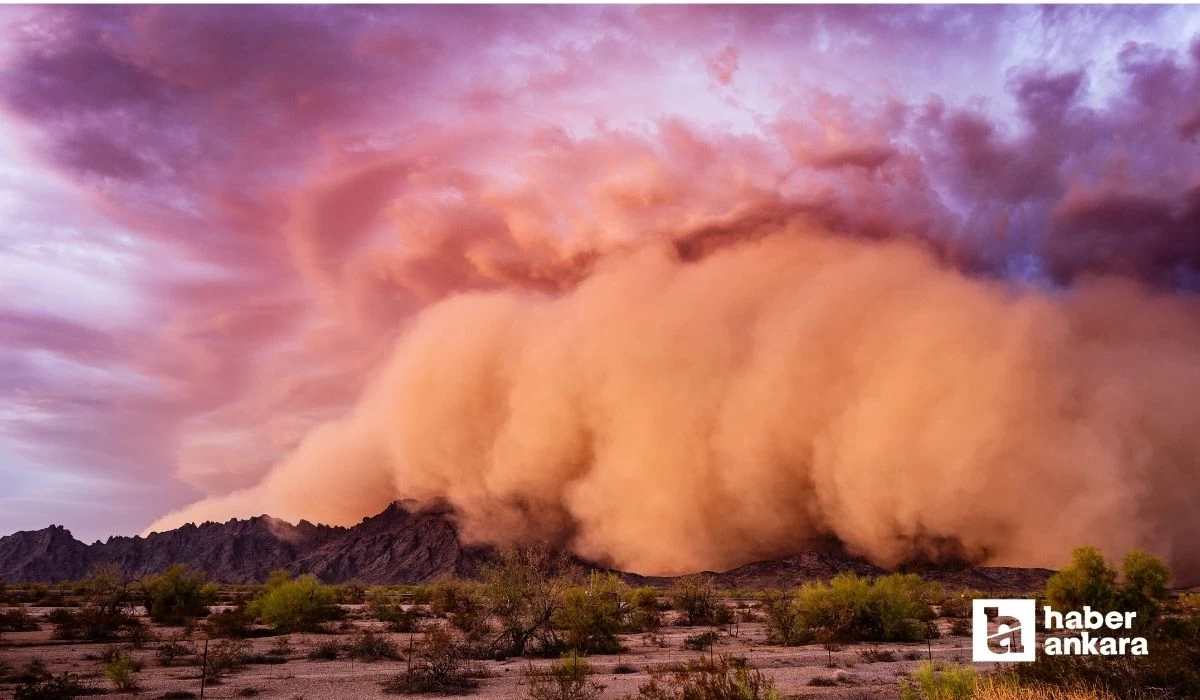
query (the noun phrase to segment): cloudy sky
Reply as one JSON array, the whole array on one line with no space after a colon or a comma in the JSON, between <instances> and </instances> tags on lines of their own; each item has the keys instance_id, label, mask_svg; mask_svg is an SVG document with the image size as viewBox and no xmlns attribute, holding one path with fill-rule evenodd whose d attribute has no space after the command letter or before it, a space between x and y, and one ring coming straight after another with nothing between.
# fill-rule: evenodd
<instances>
[{"instance_id":1,"label":"cloudy sky","mask_svg":"<svg viewBox=\"0 0 1200 700\"><path fill-rule=\"evenodd\" d=\"M704 240L739 222L809 216L850 237L913 239L966 272L1054 294L1090 274L1122 275L1174 295L1200 291L1200 10L1193 7L608 7L3 7L0 14L0 533L62 523L84 540L138 532L168 510L252 485L314 428L344 413L415 312L463 290L513 287L552 295L580 281L598 259L648 239Z\"/></svg>"}]
</instances>

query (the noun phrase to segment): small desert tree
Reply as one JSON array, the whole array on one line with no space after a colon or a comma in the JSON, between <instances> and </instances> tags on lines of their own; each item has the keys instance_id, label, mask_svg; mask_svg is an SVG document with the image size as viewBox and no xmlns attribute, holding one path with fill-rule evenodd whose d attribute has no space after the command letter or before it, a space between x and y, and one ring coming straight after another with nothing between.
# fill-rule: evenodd
<instances>
[{"instance_id":1,"label":"small desert tree","mask_svg":"<svg viewBox=\"0 0 1200 700\"><path fill-rule=\"evenodd\" d=\"M1170 598L1171 571L1161 559L1142 550L1133 550L1127 554L1122 563L1122 583L1119 595L1123 610L1138 612L1139 627L1156 623L1162 608L1162 603Z\"/></svg>"},{"instance_id":2,"label":"small desert tree","mask_svg":"<svg viewBox=\"0 0 1200 700\"><path fill-rule=\"evenodd\" d=\"M336 604L336 591L332 586L322 585L313 575L305 575L294 579L284 572L275 572L269 579L262 593L252 601L248 609L250 613L284 633L318 630L322 623L334 619L339 610Z\"/></svg>"},{"instance_id":3,"label":"small desert tree","mask_svg":"<svg viewBox=\"0 0 1200 700\"><path fill-rule=\"evenodd\" d=\"M77 588L86 596L84 604L75 612L62 608L55 610L48 618L55 625L54 636L63 639L109 640L124 632L133 634L144 629L131 615L131 581L122 568L114 563L95 566Z\"/></svg>"},{"instance_id":4,"label":"small desert tree","mask_svg":"<svg viewBox=\"0 0 1200 700\"><path fill-rule=\"evenodd\" d=\"M489 613L497 620L500 630L492 645L494 650L512 656L523 656L534 642L539 643L541 653L554 652L560 646L552 622L555 615L562 605L569 578L561 573L566 565L550 556L546 549L539 547L505 549L500 553L500 562L483 570L483 593Z\"/></svg>"},{"instance_id":5,"label":"small desert tree","mask_svg":"<svg viewBox=\"0 0 1200 700\"><path fill-rule=\"evenodd\" d=\"M159 574L146 577L139 582L138 588L149 617L158 624L177 625L208 614L208 606L215 602L218 590L216 585L207 583L205 574L182 564L175 564Z\"/></svg>"},{"instance_id":6,"label":"small desert tree","mask_svg":"<svg viewBox=\"0 0 1200 700\"><path fill-rule=\"evenodd\" d=\"M812 639L811 633L804 627L804 619L792 595L772 590L762 594L763 608L768 635L771 641L787 646L809 643Z\"/></svg>"},{"instance_id":7,"label":"small desert tree","mask_svg":"<svg viewBox=\"0 0 1200 700\"><path fill-rule=\"evenodd\" d=\"M700 625L711 624L715 619L719 602L716 590L711 577L700 574L679 577L671 587L668 594L673 606L682 612L687 625Z\"/></svg>"}]
</instances>

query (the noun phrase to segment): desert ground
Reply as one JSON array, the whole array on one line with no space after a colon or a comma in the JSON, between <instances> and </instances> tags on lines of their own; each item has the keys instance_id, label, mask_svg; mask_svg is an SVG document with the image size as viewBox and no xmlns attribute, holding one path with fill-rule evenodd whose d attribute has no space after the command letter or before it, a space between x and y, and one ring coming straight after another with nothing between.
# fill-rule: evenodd
<instances>
[{"instance_id":1,"label":"desert ground","mask_svg":"<svg viewBox=\"0 0 1200 700\"><path fill-rule=\"evenodd\" d=\"M649 678L648 669L673 665L713 654L727 654L744 659L774 680L783 698L899 698L900 682L919 662L928 658L958 663L970 662L970 637L950 635L950 619L937 620L943 635L927 643L850 644L831 651L818 644L788 647L768 644L766 626L760 622L744 622L729 626L681 626L669 615L655 636L640 634L621 635L624 652L590 657L595 680L604 686L601 698L614 699L632 694ZM249 659L277 656L282 644L287 650L282 663L246 663L204 690L204 698L258 697L315 700L339 700L347 698L395 698L382 690L382 681L406 669L405 651L421 640L422 633L389 633L383 624L369 619L364 605L346 605L347 620L328 634L301 633L247 639ZM101 658L111 644L55 640L47 623L38 631L6 633L0 641L0 664L8 667L9 679L37 661L51 674L69 672L88 679L110 698L169 698L200 697L200 668L192 659L163 667L156 657L157 640L128 652L143 668L136 675L139 690L135 693L119 693L101 671ZM511 698L527 696L523 671L530 665L547 667L553 660L515 658L506 660L477 662L486 673L470 696L481 698ZM311 660L308 655L317 645L332 641L345 644L364 628L375 631L397 644L400 660ZM719 635L712 647L701 652L684 648L684 638L712 630ZM160 641L185 636L184 628L153 626L154 638ZM0 697L13 698L15 683L0 684ZM757 601L731 601L726 603L753 610ZM29 608L31 614L38 618L50 612L48 608ZM882 652L880 656L894 660L870 661L872 651ZM190 638L202 648L204 635L194 634ZM426 624L444 624L443 620L429 619ZM220 640L210 640L210 651ZM433 694L420 697L452 697Z\"/></svg>"}]
</instances>

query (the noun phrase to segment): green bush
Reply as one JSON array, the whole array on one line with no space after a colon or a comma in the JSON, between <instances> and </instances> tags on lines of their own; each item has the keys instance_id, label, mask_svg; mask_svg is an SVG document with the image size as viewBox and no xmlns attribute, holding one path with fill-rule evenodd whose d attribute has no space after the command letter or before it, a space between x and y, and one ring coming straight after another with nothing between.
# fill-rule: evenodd
<instances>
[{"instance_id":1,"label":"green bush","mask_svg":"<svg viewBox=\"0 0 1200 700\"><path fill-rule=\"evenodd\" d=\"M527 689L526 697L530 700L596 700L603 693L604 685L592 680L593 672L589 663L575 654L553 663L546 669L539 669L529 663L523 673Z\"/></svg>"},{"instance_id":2,"label":"green bush","mask_svg":"<svg viewBox=\"0 0 1200 700\"><path fill-rule=\"evenodd\" d=\"M932 604L942 598L940 586L923 580L912 574L893 574L873 581L853 574L840 574L827 584L816 582L807 584L796 593L792 602L798 615L798 629L792 633L801 639L812 639L826 643L845 643L859 641L919 641L936 635L936 629L930 623L934 617Z\"/></svg>"},{"instance_id":3,"label":"green bush","mask_svg":"<svg viewBox=\"0 0 1200 700\"><path fill-rule=\"evenodd\" d=\"M768 640L773 643L788 646L812 643L812 631L805 625L800 607L796 603L794 596L777 591L767 591L761 595L764 618L768 633Z\"/></svg>"},{"instance_id":4,"label":"green bush","mask_svg":"<svg viewBox=\"0 0 1200 700\"><path fill-rule=\"evenodd\" d=\"M102 669L104 673L114 684L118 690L126 692L136 691L139 687L133 675L139 670L130 655L122 653L118 653L102 663Z\"/></svg>"},{"instance_id":5,"label":"green bush","mask_svg":"<svg viewBox=\"0 0 1200 700\"><path fill-rule=\"evenodd\" d=\"M901 700L970 700L978 684L978 678L973 667L967 666L945 666L935 665L929 662L923 662L913 671L911 679L902 683Z\"/></svg>"},{"instance_id":6,"label":"green bush","mask_svg":"<svg viewBox=\"0 0 1200 700\"><path fill-rule=\"evenodd\" d=\"M1047 583L1046 600L1050 606L1062 611L1081 610L1085 605L1100 611L1119 610L1137 612L1136 629L1143 630L1153 627L1160 616L1163 602L1170 598L1171 571L1160 559L1142 550L1133 550L1126 555L1122 564L1119 586L1117 569L1106 561L1102 554L1094 547L1087 546L1073 549L1071 563L1050 577Z\"/></svg>"},{"instance_id":7,"label":"green bush","mask_svg":"<svg viewBox=\"0 0 1200 700\"><path fill-rule=\"evenodd\" d=\"M204 616L208 613L208 606L215 602L218 591L217 585L207 583L205 574L182 564L175 564L159 574L143 578L138 587L148 615L155 623L167 625L180 625L191 619Z\"/></svg>"},{"instance_id":8,"label":"green bush","mask_svg":"<svg viewBox=\"0 0 1200 700\"><path fill-rule=\"evenodd\" d=\"M318 630L323 623L335 619L340 611L336 604L336 593L333 587L321 584L311 574L292 579L289 575L276 572L268 581L262 593L250 603L247 609L249 613L275 628L279 632L287 633Z\"/></svg>"},{"instance_id":9,"label":"green bush","mask_svg":"<svg viewBox=\"0 0 1200 700\"><path fill-rule=\"evenodd\" d=\"M624 619L630 608L628 601L628 587L613 573L593 573L587 587L574 587L566 591L562 605L554 614L553 625L563 631L566 647L583 654L598 653L615 653L621 650L619 635L625 627Z\"/></svg>"}]
</instances>

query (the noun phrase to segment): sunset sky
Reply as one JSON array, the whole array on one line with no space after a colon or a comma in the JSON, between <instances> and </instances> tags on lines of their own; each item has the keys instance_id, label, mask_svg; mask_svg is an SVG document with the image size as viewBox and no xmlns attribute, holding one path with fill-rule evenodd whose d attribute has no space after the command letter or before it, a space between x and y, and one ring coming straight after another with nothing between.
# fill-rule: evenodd
<instances>
[{"instance_id":1,"label":"sunset sky","mask_svg":"<svg viewBox=\"0 0 1200 700\"><path fill-rule=\"evenodd\" d=\"M424 307L461 291L512 288L554 295L585 279L596 262L651 240L702 241L752 222L809 217L850 238L916 240L960 271L1054 296L1092 275L1120 275L1172 296L1200 293L1200 10L1195 7L322 7L6 7L0 8L0 534L62 523L83 541L141 531L169 510L253 485L315 428L346 413L408 322Z\"/></svg>"}]
</instances>

